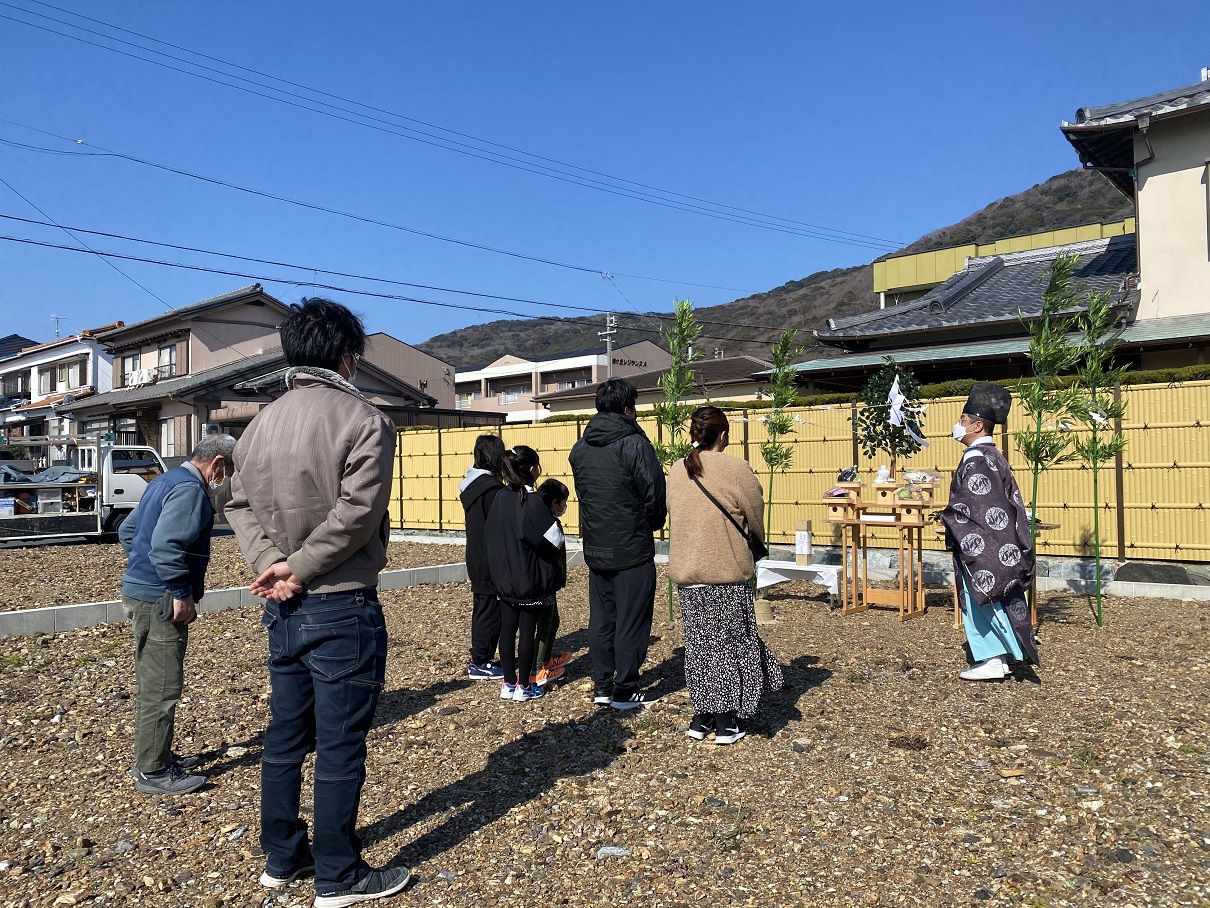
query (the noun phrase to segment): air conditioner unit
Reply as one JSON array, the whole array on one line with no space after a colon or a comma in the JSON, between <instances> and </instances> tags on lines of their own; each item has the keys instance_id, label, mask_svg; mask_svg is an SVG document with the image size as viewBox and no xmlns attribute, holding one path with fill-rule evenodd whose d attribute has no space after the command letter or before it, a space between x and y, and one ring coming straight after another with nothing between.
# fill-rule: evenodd
<instances>
[{"instance_id":1,"label":"air conditioner unit","mask_svg":"<svg viewBox=\"0 0 1210 908\"><path fill-rule=\"evenodd\" d=\"M151 384L157 382L159 375L158 370L149 368L142 370L144 374L144 384Z\"/></svg>"},{"instance_id":2,"label":"air conditioner unit","mask_svg":"<svg viewBox=\"0 0 1210 908\"><path fill-rule=\"evenodd\" d=\"M209 423L201 423L201 437L204 438L211 435L225 434L225 430L223 426L219 424Z\"/></svg>"}]
</instances>

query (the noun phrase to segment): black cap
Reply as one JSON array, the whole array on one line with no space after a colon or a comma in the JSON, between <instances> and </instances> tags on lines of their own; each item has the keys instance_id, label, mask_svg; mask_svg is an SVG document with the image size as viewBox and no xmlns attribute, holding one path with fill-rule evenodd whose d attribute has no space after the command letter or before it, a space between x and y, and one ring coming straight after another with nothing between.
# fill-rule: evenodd
<instances>
[{"instance_id":1,"label":"black cap","mask_svg":"<svg viewBox=\"0 0 1210 908\"><path fill-rule=\"evenodd\" d=\"M972 385L968 399L963 409L964 413L998 425L1004 425L1011 406L1011 393L1001 386L990 382L977 382Z\"/></svg>"}]
</instances>

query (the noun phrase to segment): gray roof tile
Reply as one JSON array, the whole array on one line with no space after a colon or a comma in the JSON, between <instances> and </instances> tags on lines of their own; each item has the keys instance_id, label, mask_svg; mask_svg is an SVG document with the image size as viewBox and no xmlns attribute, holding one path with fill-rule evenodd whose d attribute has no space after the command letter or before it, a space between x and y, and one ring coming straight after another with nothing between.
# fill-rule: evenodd
<instances>
[{"instance_id":1,"label":"gray roof tile","mask_svg":"<svg viewBox=\"0 0 1210 908\"><path fill-rule=\"evenodd\" d=\"M69 412L100 407L118 408L130 404L169 397L178 397L220 384L246 374L261 374L262 370L274 369L284 362L284 355L278 347L264 352L239 359L195 374L177 377L135 387L122 388L96 395L57 408L59 412Z\"/></svg>"},{"instance_id":2,"label":"gray roof tile","mask_svg":"<svg viewBox=\"0 0 1210 908\"><path fill-rule=\"evenodd\" d=\"M1074 278L1085 283L1090 291L1122 292L1125 278L1138 270L1134 235L1122 236L1017 253L969 259L967 267L916 300L885 309L841 319L828 319L827 329L814 332L821 341L844 344L875 340L895 335L926 333L933 330L982 325L1011 324L1040 315L1046 270L1061 252L1080 254Z\"/></svg>"}]
</instances>

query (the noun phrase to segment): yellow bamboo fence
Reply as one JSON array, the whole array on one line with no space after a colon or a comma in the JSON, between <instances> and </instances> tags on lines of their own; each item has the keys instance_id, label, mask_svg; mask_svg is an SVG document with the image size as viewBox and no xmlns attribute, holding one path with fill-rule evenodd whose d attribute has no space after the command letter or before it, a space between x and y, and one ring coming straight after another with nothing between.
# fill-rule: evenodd
<instances>
[{"instance_id":1,"label":"yellow bamboo fence","mask_svg":"<svg viewBox=\"0 0 1210 908\"><path fill-rule=\"evenodd\" d=\"M1128 407L1120 428L1128 441L1124 456L1101 467L1099 486L1100 532L1103 558L1210 561L1210 382L1190 382L1178 386L1156 385L1126 386L1120 392ZM795 434L784 440L794 446L793 464L787 472L774 474L771 499L769 473L758 450L767 437L762 409L731 411L730 454L746 459L760 479L772 512L772 541L791 542L797 520L813 520L818 545L839 544L837 530L826 522L821 496L834 485L838 471L855 463L867 483L887 458L868 459L861 455L851 421L854 404L793 408ZM485 429L428 429L421 427L400 430L391 511L392 527L403 529L462 531L463 513L458 497L458 484L471 464L474 441ZM1039 517L1060 527L1042 535L1041 554L1084 557L1093 551L1092 472L1075 461L1043 472L1039 487ZM578 532L578 507L567 457L589 418L574 422L504 425L498 431L506 446L527 444L539 452L545 476L563 480L573 492L564 526L571 535ZM897 468L932 468L943 475L936 507L944 506L949 477L962 451L949 435L966 398L929 400L925 419L930 447L897 464ZM1007 426L997 430L997 443L1006 453L1027 501L1031 494L1029 469L1013 443L1011 432L1028 427L1015 406ZM894 545L894 533L870 527L873 544ZM653 418L640 416L639 423L653 440L660 438ZM925 547L940 549L940 542L926 532Z\"/></svg>"}]
</instances>

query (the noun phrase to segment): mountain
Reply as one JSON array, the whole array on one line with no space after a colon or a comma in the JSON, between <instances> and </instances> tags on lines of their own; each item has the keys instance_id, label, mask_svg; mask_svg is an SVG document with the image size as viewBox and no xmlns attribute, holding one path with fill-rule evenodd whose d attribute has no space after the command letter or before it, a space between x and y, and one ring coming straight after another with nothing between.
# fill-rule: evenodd
<instances>
[{"instance_id":1,"label":"mountain","mask_svg":"<svg viewBox=\"0 0 1210 908\"><path fill-rule=\"evenodd\" d=\"M877 306L872 287L872 264L819 272L762 293L717 306L694 309L703 330L702 344L711 350L720 346L726 354L767 355L771 336L782 327L804 328L803 341L828 318L859 314ZM926 234L900 252L913 253L1092 223L1117 221L1134 214L1133 204L1098 173L1076 169L1056 176L1021 193L998 200L957 223ZM499 320L438 335L417 347L462 369L486 364L507 353L528 356L547 356L598 347L604 317L591 316L561 319ZM626 324L615 337L615 345L657 337L658 325L668 323L649 314L618 312ZM812 349L812 356L829 355L837 351L825 347Z\"/></svg>"}]
</instances>

